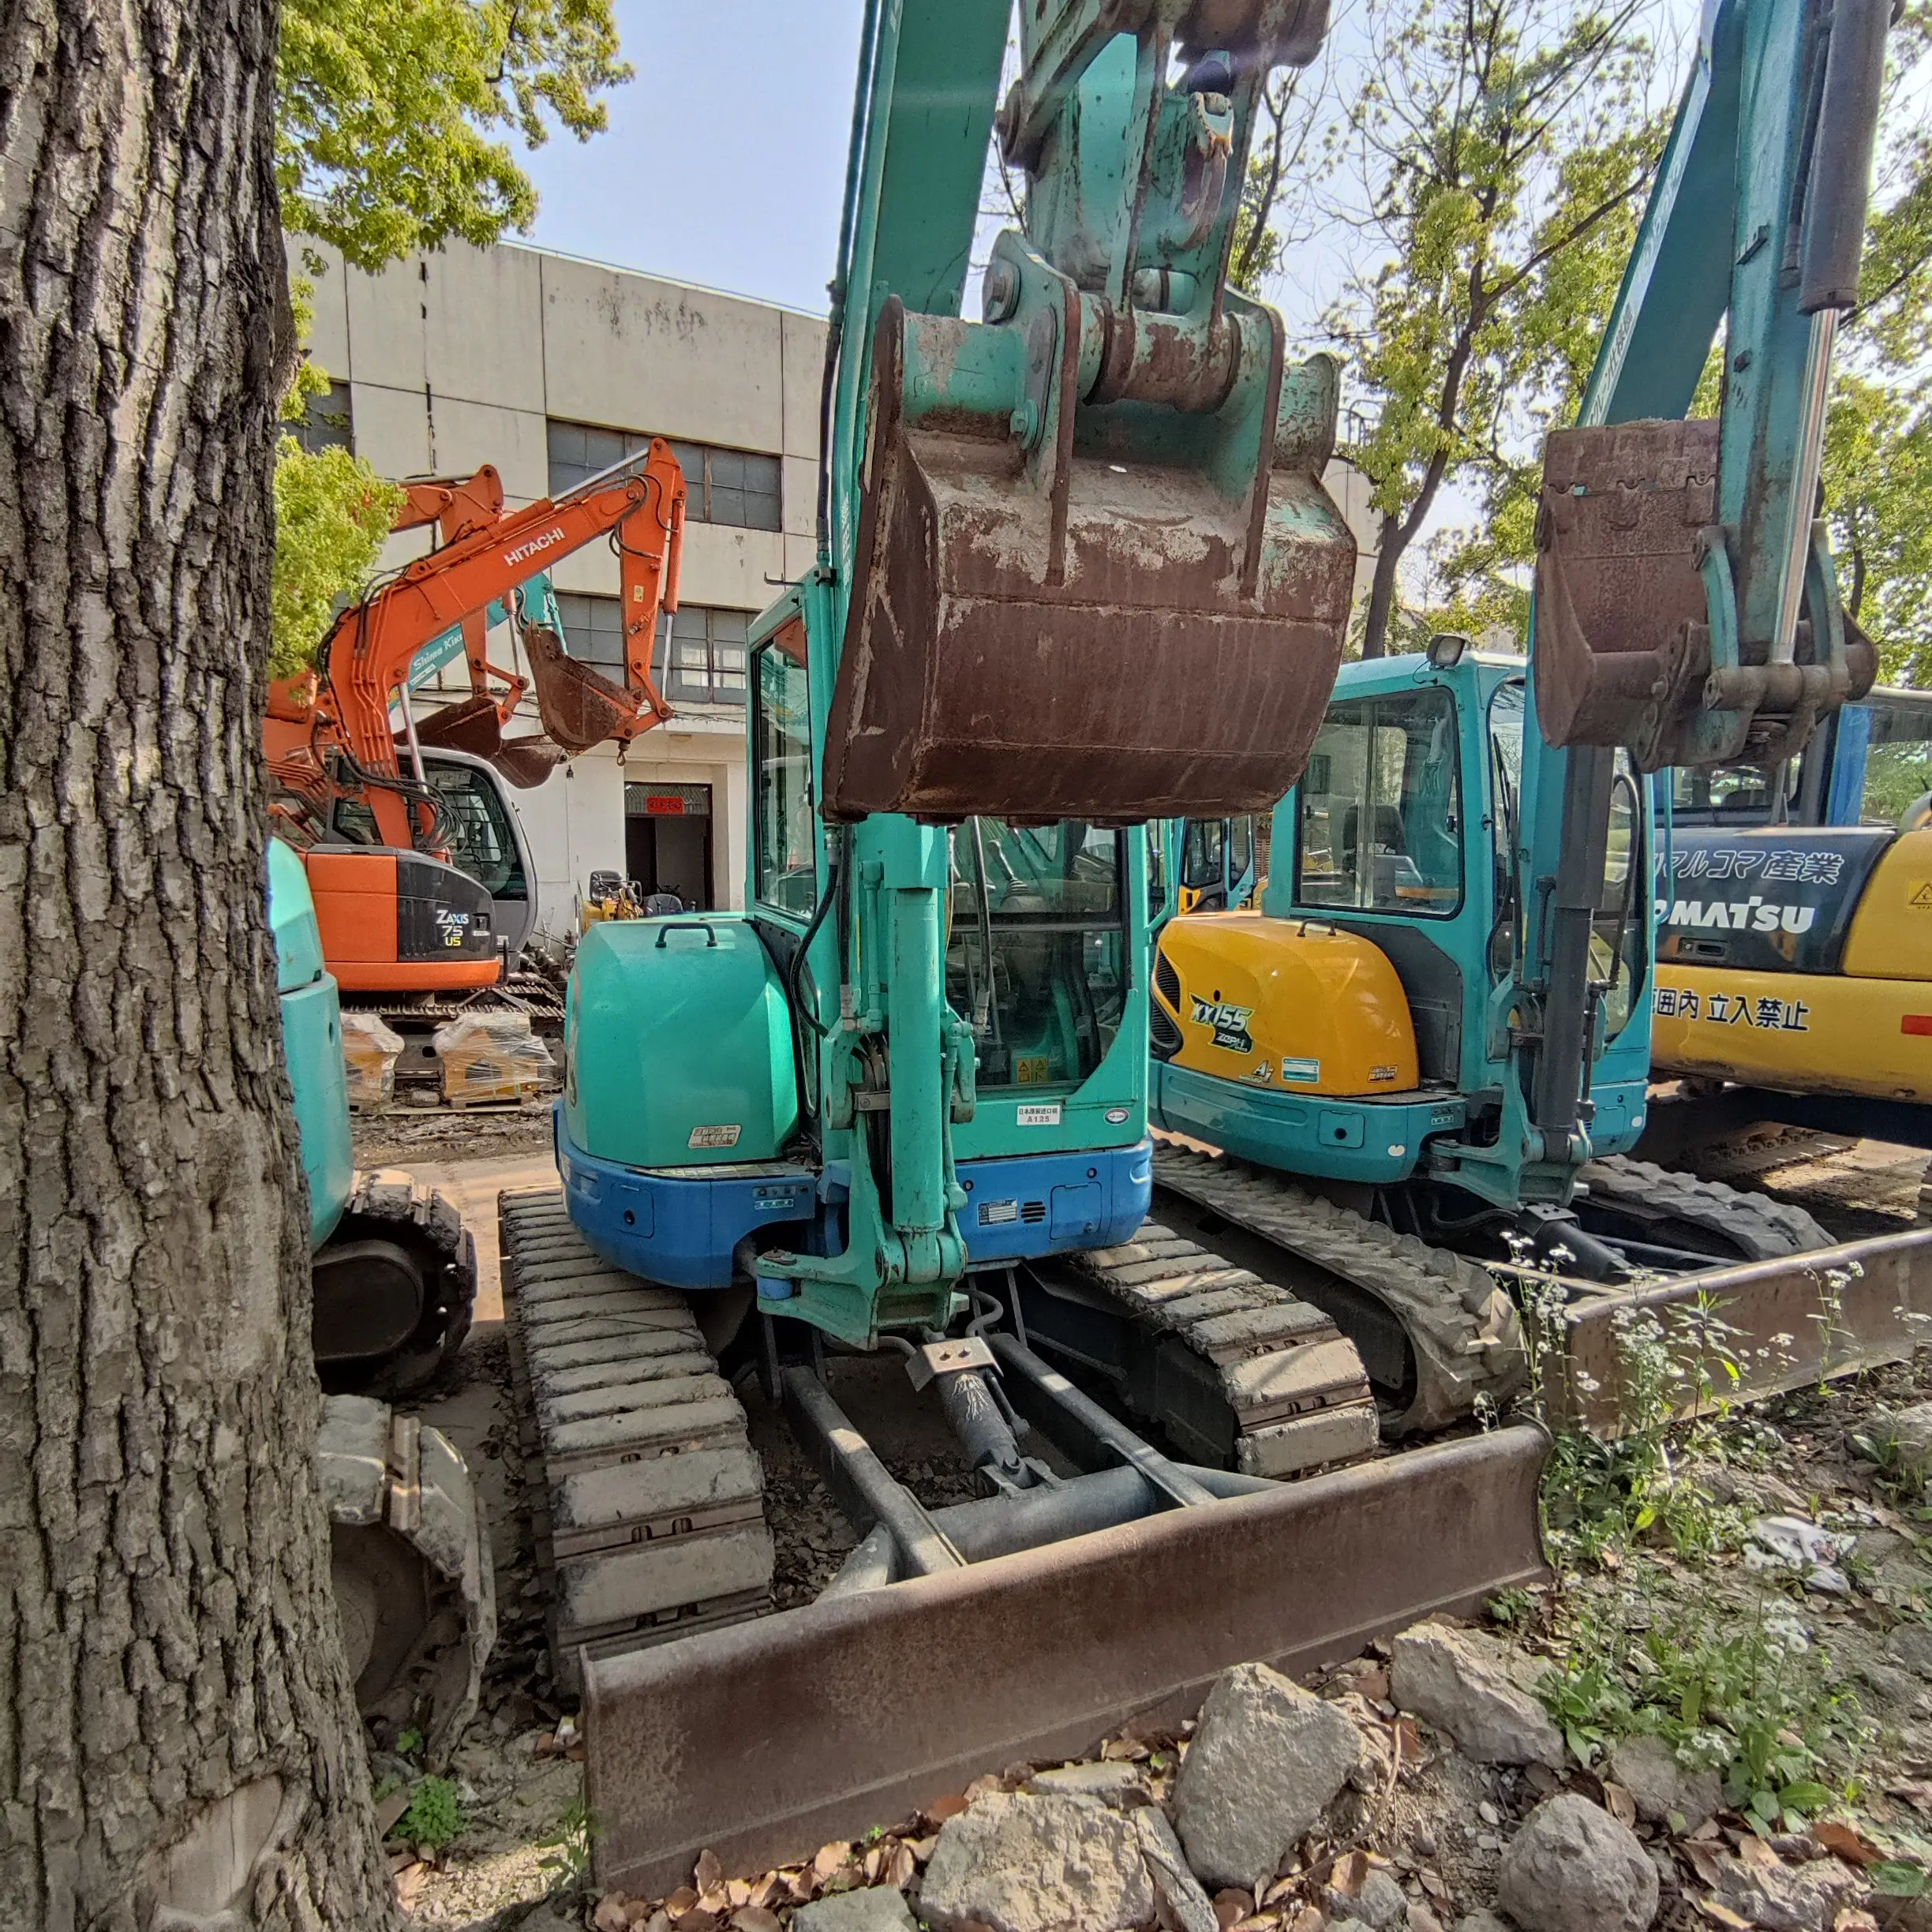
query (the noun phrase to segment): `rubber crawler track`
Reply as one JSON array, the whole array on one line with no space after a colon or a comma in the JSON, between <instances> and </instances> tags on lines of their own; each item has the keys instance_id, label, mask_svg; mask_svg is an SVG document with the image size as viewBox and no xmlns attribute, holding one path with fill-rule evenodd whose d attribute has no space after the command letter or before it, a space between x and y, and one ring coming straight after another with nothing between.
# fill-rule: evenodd
<instances>
[{"instance_id":1,"label":"rubber crawler track","mask_svg":"<svg viewBox=\"0 0 1932 1932\"><path fill-rule=\"evenodd\" d=\"M761 1614L768 1608L775 1548L765 1518L762 1474L743 1408L708 1350L686 1297L612 1267L595 1255L569 1219L560 1189L503 1193L499 1198L505 1320L524 1452L537 1463L535 1544L549 1588L551 1648L559 1682L575 1690L580 1653L628 1649Z\"/></svg>"},{"instance_id":2,"label":"rubber crawler track","mask_svg":"<svg viewBox=\"0 0 1932 1932\"><path fill-rule=\"evenodd\" d=\"M441 1194L393 1170L358 1173L354 1192L323 1256L340 1242L384 1240L410 1253L421 1272L425 1290L425 1310L414 1331L398 1350L373 1364L329 1365L324 1372L334 1388L392 1402L424 1387L460 1349L471 1327L477 1280L474 1239L454 1205Z\"/></svg>"},{"instance_id":3,"label":"rubber crawler track","mask_svg":"<svg viewBox=\"0 0 1932 1932\"><path fill-rule=\"evenodd\" d=\"M1153 1386L1141 1398L1170 1431L1186 1428L1181 1406L1197 1407L1203 1393L1226 1410L1219 1426L1202 1429L1204 1438L1230 1438L1234 1465L1245 1473L1280 1478L1354 1460L1374 1451L1380 1432L1372 1391L1357 1350L1324 1311L1150 1219L1127 1244L1069 1256L1069 1270L1121 1306L1136 1328L1157 1339ZM1178 1347L1192 1361L1178 1361L1170 1352Z\"/></svg>"},{"instance_id":4,"label":"rubber crawler track","mask_svg":"<svg viewBox=\"0 0 1932 1932\"><path fill-rule=\"evenodd\" d=\"M1471 1417L1484 1398L1500 1413L1526 1383L1527 1371L1518 1316L1507 1294L1480 1264L1383 1226L1299 1187L1278 1174L1235 1160L1156 1145L1155 1183L1374 1297L1402 1325L1416 1366L1413 1398L1403 1410L1383 1419L1391 1435L1439 1428Z\"/></svg>"},{"instance_id":5,"label":"rubber crawler track","mask_svg":"<svg viewBox=\"0 0 1932 1932\"><path fill-rule=\"evenodd\" d=\"M1735 1249L1739 1260L1769 1260L1833 1245L1833 1238L1808 1212L1762 1195L1653 1164L1616 1155L1590 1163L1580 1177L1590 1190L1586 1201L1654 1228L1668 1240L1672 1221L1719 1239Z\"/></svg>"}]
</instances>

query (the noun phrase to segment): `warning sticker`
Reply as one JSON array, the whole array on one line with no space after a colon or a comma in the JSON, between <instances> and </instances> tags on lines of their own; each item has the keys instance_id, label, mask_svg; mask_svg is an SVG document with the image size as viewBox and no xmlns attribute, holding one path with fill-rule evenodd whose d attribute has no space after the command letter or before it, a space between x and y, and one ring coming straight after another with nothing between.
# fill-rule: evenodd
<instances>
[{"instance_id":1,"label":"warning sticker","mask_svg":"<svg viewBox=\"0 0 1932 1932\"><path fill-rule=\"evenodd\" d=\"M1293 1058L1284 1057L1280 1064L1280 1078L1285 1083L1309 1084L1319 1082L1321 1077L1321 1063L1318 1058Z\"/></svg>"},{"instance_id":2,"label":"warning sticker","mask_svg":"<svg viewBox=\"0 0 1932 1932\"><path fill-rule=\"evenodd\" d=\"M1921 883L1910 897L1909 903L1912 908L1932 911L1932 879Z\"/></svg>"},{"instance_id":3,"label":"warning sticker","mask_svg":"<svg viewBox=\"0 0 1932 1932\"><path fill-rule=\"evenodd\" d=\"M687 1144L690 1149L725 1148L735 1147L739 1140L742 1129L739 1124L722 1124L698 1126L692 1129Z\"/></svg>"},{"instance_id":4,"label":"warning sticker","mask_svg":"<svg viewBox=\"0 0 1932 1932\"><path fill-rule=\"evenodd\" d=\"M1022 1103L1017 1108L1017 1124L1020 1126L1051 1127L1061 1125L1062 1110L1061 1103L1055 1102L1049 1103Z\"/></svg>"}]
</instances>

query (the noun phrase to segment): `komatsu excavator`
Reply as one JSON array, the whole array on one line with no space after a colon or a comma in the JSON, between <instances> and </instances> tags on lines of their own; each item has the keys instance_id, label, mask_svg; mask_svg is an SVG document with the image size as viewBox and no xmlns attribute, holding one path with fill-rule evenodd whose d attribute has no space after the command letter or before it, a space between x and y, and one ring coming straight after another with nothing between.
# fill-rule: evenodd
<instances>
[{"instance_id":1,"label":"komatsu excavator","mask_svg":"<svg viewBox=\"0 0 1932 1932\"><path fill-rule=\"evenodd\" d=\"M867 9L824 395L818 563L751 627L747 912L595 924L572 972L556 1139L563 1190L502 1199L506 1315L542 1483L558 1667L582 1679L599 1874L635 1891L679 1882L707 1846L732 1866L769 1864L937 1796L983 1766L1089 1746L1129 1716L1181 1717L1237 1658L1302 1666L1407 1619L1541 1574L1534 1496L1545 1440L1522 1425L1374 1461L1378 1419L1358 1354L1319 1308L1148 1220L1147 820L1261 810L1297 777L1331 690L1347 618L1355 548L1320 480L1335 432L1336 367L1290 360L1280 317L1228 286L1225 272L1255 110L1271 71L1313 58L1327 29L1323 0L1027 0L1017 18L1020 74L996 114L999 156L1026 178L1024 224L994 242L976 322L960 313L1011 16L1009 0L875 0ZM768 1616L773 1552L759 1470L730 1374L758 1372L860 1539L818 1602ZM818 1370L837 1351L884 1351L949 1424L983 1494L930 1509L888 1472ZM1029 1346L1015 1289L1035 1274L1081 1305L1111 1353L1110 1374L1078 1387Z\"/></svg>"},{"instance_id":2,"label":"komatsu excavator","mask_svg":"<svg viewBox=\"0 0 1932 1932\"><path fill-rule=\"evenodd\" d=\"M514 813L492 771L522 785L539 783L558 760L611 739L629 742L672 715L652 680L652 659L661 615L676 610L687 485L670 445L654 438L646 450L558 497L506 512L497 474L488 466L467 479L422 479L409 485L397 529L436 525L440 545L339 616L323 646L317 669L274 687L264 725L278 832L302 854L331 973L345 993L421 1006L440 998L498 984L504 961L491 882L460 863L470 818L499 847L517 841ZM621 561L626 678L621 685L567 655L554 623L520 623L530 678L492 666L485 650L491 606L516 616L517 590L567 555L603 536L612 538ZM410 701L410 672L420 652L451 630L461 631L472 695L417 726ZM501 731L533 682L544 732L506 741ZM391 716L399 706L406 767Z\"/></svg>"},{"instance_id":3,"label":"komatsu excavator","mask_svg":"<svg viewBox=\"0 0 1932 1932\"><path fill-rule=\"evenodd\" d=\"M1796 1384L1820 1373L1826 1346L1819 1322L1791 1319L1809 1283L1837 1268L1859 1285L1839 1315L1830 1366L1848 1368L1912 1346L1898 1310L1932 1288L1911 1240L1862 1247L1858 1273L1801 1211L1624 1158L1646 1125L1656 949L1650 770L1796 755L1819 721L1870 685L1872 653L1845 619L1814 500L1833 320L1855 286L1886 21L1884 6L1746 4L1707 10L1702 45L1576 427L1551 436L1545 460L1528 665L1438 637L1426 654L1346 666L1304 777L1276 807L1260 912L1175 918L1160 933L1152 1009L1155 1123L1234 1158L1169 1147L1156 1155L1156 1211L1328 1309L1361 1348L1393 1430L1432 1428L1507 1398L1525 1372L1513 1316L1496 1317L1492 1284L1531 1268L1563 1283L1575 1351L1631 1305L1724 1304L1743 1391ZM1240 833L1193 825L1171 831L1181 891L1238 900ZM1681 421L1720 323L1728 319L1721 417ZM1069 1322L1050 1302L1022 1301L1035 1335Z\"/></svg>"},{"instance_id":4,"label":"komatsu excavator","mask_svg":"<svg viewBox=\"0 0 1932 1932\"><path fill-rule=\"evenodd\" d=\"M1932 1149L1932 693L1877 690L1835 715L1799 758L1780 765L1722 767L1700 785L1682 773L1674 789L1671 849L1658 874L1655 910L1660 931L1653 1066L1660 1080L1679 1083L1657 1100L1642 1150L1661 1161L1766 1123Z\"/></svg>"}]
</instances>

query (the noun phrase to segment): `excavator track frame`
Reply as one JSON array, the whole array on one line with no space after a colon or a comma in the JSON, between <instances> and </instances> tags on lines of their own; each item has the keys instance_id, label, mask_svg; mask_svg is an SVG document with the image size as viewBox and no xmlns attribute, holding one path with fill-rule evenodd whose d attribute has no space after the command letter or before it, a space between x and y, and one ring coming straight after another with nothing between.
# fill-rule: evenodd
<instances>
[{"instance_id":1,"label":"excavator track frame","mask_svg":"<svg viewBox=\"0 0 1932 1932\"><path fill-rule=\"evenodd\" d=\"M332 1587L364 1720L386 1724L391 1737L413 1724L423 1730L425 1759L433 1769L445 1764L474 1711L496 1629L494 1574L487 1526L465 1462L445 1436L369 1397L343 1395L326 1398L314 1456L317 1483L331 1517Z\"/></svg>"}]
</instances>

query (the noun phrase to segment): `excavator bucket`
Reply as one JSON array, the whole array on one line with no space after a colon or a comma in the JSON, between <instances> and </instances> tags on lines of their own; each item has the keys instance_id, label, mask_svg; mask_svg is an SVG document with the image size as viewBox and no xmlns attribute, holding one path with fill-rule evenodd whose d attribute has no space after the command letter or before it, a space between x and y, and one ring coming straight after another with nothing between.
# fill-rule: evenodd
<instances>
[{"instance_id":1,"label":"excavator bucket","mask_svg":"<svg viewBox=\"0 0 1932 1932\"><path fill-rule=\"evenodd\" d=\"M417 725L417 739L426 747L456 751L493 761L502 744L501 723L496 704L488 695L478 694L424 717Z\"/></svg>"},{"instance_id":2,"label":"excavator bucket","mask_svg":"<svg viewBox=\"0 0 1932 1932\"><path fill-rule=\"evenodd\" d=\"M1716 420L1651 421L1553 431L1546 442L1537 576L1537 721L1549 743L1661 747L1675 740L1674 723L1698 705L1710 663L1706 595L1698 571L1698 537L1715 519L1720 425Z\"/></svg>"},{"instance_id":3,"label":"excavator bucket","mask_svg":"<svg viewBox=\"0 0 1932 1932\"><path fill-rule=\"evenodd\" d=\"M637 715L637 707L624 689L566 653L560 635L549 625L530 623L524 630L523 638L545 733L572 757L613 737Z\"/></svg>"},{"instance_id":4,"label":"excavator bucket","mask_svg":"<svg viewBox=\"0 0 1932 1932\"><path fill-rule=\"evenodd\" d=\"M605 1827L594 1853L601 1884L653 1893L685 1881L700 1851L713 1850L732 1872L807 1859L825 1841L857 1837L1012 1763L1083 1754L1126 1724L1174 1724L1196 1711L1218 1672L1258 1659L1293 1674L1357 1654L1365 1643L1436 1611L1467 1612L1500 1589L1544 1578L1535 1498L1548 1440L1537 1428L1518 1426L1438 1444L1195 1507L1173 1509L1083 1535L663 1643L586 1659L588 1807Z\"/></svg>"},{"instance_id":5,"label":"excavator bucket","mask_svg":"<svg viewBox=\"0 0 1932 1932\"><path fill-rule=\"evenodd\" d=\"M1356 554L1353 537L1323 489L1300 416L1320 422L1333 379L1325 362L1294 370L1286 432L1215 470L1103 432L1076 444L1071 395L1060 406L1057 442L1031 467L1003 422L960 411L908 419L901 404L908 337L922 365L943 368L962 323L905 314L888 303L874 352L872 458L861 510L854 586L825 751L826 812L841 819L885 811L945 821L976 814L1035 822L1065 817L1122 822L1185 814L1221 816L1269 807L1300 773L1331 690L1349 612ZM1174 384L1196 411L1227 373L1181 369ZM1266 417L1271 423L1285 383L1279 327L1273 342Z\"/></svg>"},{"instance_id":6,"label":"excavator bucket","mask_svg":"<svg viewBox=\"0 0 1932 1932\"><path fill-rule=\"evenodd\" d=\"M1809 621L1799 622L1793 664L1754 664L1748 646L1728 672L1714 661L1707 568L1730 597L1725 532L1717 524L1720 426L1716 419L1640 421L1552 431L1546 443L1536 581L1538 723L1552 745L1627 746L1644 771L1744 756L1773 764L1801 748L1818 712L1869 688L1877 668L1871 644L1848 621L1841 657L1818 649ZM1731 742L1712 729L1711 711L1729 716Z\"/></svg>"},{"instance_id":7,"label":"excavator bucket","mask_svg":"<svg viewBox=\"0 0 1932 1932\"><path fill-rule=\"evenodd\" d=\"M497 704L486 695L477 695L429 716L417 725L418 742L431 747L457 751L486 759L512 784L523 790L540 786L567 754L564 748L546 736L534 734L507 741L503 737Z\"/></svg>"}]
</instances>

